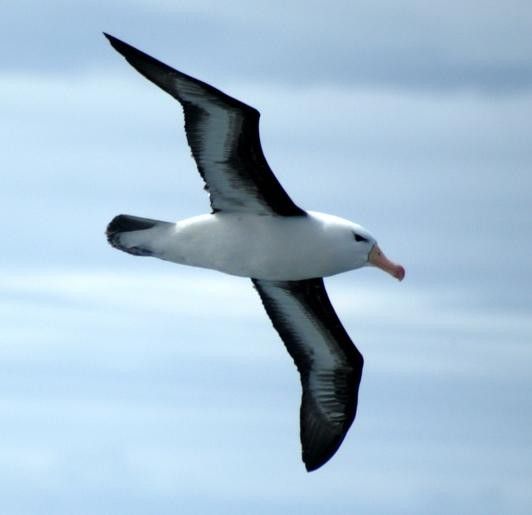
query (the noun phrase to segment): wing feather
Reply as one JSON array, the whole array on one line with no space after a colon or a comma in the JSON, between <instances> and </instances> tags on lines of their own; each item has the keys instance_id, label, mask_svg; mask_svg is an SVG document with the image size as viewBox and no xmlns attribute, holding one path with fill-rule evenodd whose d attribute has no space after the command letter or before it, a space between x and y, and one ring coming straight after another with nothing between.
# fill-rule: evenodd
<instances>
[{"instance_id":1,"label":"wing feather","mask_svg":"<svg viewBox=\"0 0 532 515\"><path fill-rule=\"evenodd\" d=\"M300 414L300 432L303 460L308 471L319 468L333 456L341 444L356 415L358 392L363 366L363 357L353 343L342 325L331 304L321 278L300 281L276 281L252 280L260 296L264 306L275 328L283 340L299 371L303 390Z\"/></svg>"},{"instance_id":2,"label":"wing feather","mask_svg":"<svg viewBox=\"0 0 532 515\"><path fill-rule=\"evenodd\" d=\"M300 208L292 201L271 170L262 151L259 133L259 111L231 97L210 85L176 70L152 57L110 35L105 34L113 47L139 72L180 102L184 111L186 136L199 172L205 181L213 212L219 211L288 216L305 216L306 212Z\"/></svg>"}]
</instances>

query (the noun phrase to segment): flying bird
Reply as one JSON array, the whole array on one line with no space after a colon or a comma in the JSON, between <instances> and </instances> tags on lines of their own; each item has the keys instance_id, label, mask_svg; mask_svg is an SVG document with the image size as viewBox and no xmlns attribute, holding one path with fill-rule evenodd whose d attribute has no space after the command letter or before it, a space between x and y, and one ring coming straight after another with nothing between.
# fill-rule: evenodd
<instances>
[{"instance_id":1,"label":"flying bird","mask_svg":"<svg viewBox=\"0 0 532 515\"><path fill-rule=\"evenodd\" d=\"M359 225L338 217L302 209L287 194L270 168L262 151L259 134L259 111L206 83L180 72L122 41L104 33L113 47L139 72L177 100L183 108L187 141L210 198L211 213L189 218L173 223L123 214L117 216L109 223L106 233L109 242L113 247L136 256L150 256L181 264L217 270L229 274L250 278L274 327L282 339L300 374L302 393L300 412L300 433L303 461L308 471L317 469L329 460L339 448L356 415L363 359L338 318L325 290L323 278L369 265L377 266L400 281L405 277L405 269L386 257L371 234Z\"/></svg>"}]
</instances>

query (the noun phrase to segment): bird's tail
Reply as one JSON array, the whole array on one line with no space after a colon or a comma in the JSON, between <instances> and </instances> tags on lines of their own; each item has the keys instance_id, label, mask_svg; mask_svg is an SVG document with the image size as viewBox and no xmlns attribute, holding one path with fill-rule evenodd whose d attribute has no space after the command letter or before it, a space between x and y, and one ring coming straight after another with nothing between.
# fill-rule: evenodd
<instances>
[{"instance_id":1,"label":"bird's tail","mask_svg":"<svg viewBox=\"0 0 532 515\"><path fill-rule=\"evenodd\" d=\"M113 218L107 227L106 234L108 242L114 247L128 253L139 256L151 256L155 254L157 241L158 237L170 227L175 225L167 222L129 215L122 214Z\"/></svg>"}]
</instances>

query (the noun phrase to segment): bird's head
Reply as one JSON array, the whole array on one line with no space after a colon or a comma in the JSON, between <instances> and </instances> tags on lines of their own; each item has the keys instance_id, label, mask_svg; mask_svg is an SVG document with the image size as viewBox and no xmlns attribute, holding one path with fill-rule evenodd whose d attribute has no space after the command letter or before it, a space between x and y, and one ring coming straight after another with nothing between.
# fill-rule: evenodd
<instances>
[{"instance_id":1,"label":"bird's head","mask_svg":"<svg viewBox=\"0 0 532 515\"><path fill-rule=\"evenodd\" d=\"M365 229L359 227L353 232L355 243L357 246L357 253L364 255L366 259L365 265L374 266L388 273L400 281L404 279L405 275L405 271L404 267L394 262L387 258L378 245L376 241Z\"/></svg>"}]
</instances>

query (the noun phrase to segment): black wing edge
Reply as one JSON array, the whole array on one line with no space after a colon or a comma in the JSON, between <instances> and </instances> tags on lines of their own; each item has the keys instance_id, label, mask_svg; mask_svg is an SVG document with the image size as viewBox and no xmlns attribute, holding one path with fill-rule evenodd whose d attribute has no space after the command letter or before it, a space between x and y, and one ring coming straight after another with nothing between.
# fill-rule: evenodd
<instances>
[{"instance_id":1,"label":"black wing edge","mask_svg":"<svg viewBox=\"0 0 532 515\"><path fill-rule=\"evenodd\" d=\"M251 279L258 292L265 309L286 347L300 374L303 392L300 413L300 433L302 448L302 459L308 472L314 471L324 465L338 450L355 418L358 404L358 393L361 380L364 361L363 357L354 344L339 319L328 297L322 277L299 281L276 281L275 286L282 288L293 294L312 316L318 320L321 329L327 331L351 366L351 371L344 371L344 380L349 386L351 397L345 420L340 430L336 432L324 431L322 426L311 416L313 400L307 386L309 373L312 364L308 355L303 350L290 324L290 320L282 313L261 286L261 280Z\"/></svg>"},{"instance_id":2,"label":"black wing edge","mask_svg":"<svg viewBox=\"0 0 532 515\"><path fill-rule=\"evenodd\" d=\"M192 111L191 105L187 107L187 102L181 98L172 81L172 77L179 77L195 84L204 90L207 94L212 95L229 107L242 113L248 136L240 142L239 146L248 151L258 166L258 171L250 178L264 194L266 199L274 200L271 208L279 216L307 216L307 212L294 203L271 170L263 153L259 135L259 125L260 111L230 96L210 85L175 69L113 36L107 33L102 32L114 49L118 52L141 74L180 102L185 110L185 121ZM192 152L199 167L198 159L192 147ZM203 172L199 170L206 183L206 179ZM213 205L213 212L218 211Z\"/></svg>"},{"instance_id":3,"label":"black wing edge","mask_svg":"<svg viewBox=\"0 0 532 515\"><path fill-rule=\"evenodd\" d=\"M258 110L228 95L209 84L184 73L151 56L127 43L107 33L103 32L103 34L108 40L113 48L125 58L131 66L148 79L154 83L166 92L181 102L183 101L176 93L175 88L170 84L170 80L164 80L162 76L161 72L168 74L166 78L170 79L174 75L190 81L215 96L235 109L248 110L256 116L261 116Z\"/></svg>"}]
</instances>

